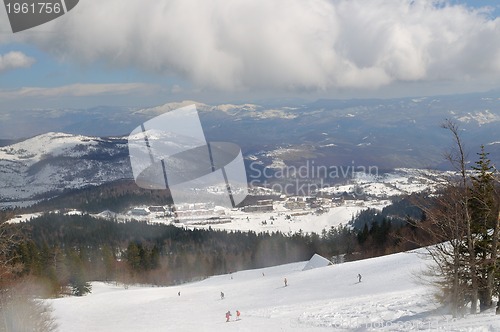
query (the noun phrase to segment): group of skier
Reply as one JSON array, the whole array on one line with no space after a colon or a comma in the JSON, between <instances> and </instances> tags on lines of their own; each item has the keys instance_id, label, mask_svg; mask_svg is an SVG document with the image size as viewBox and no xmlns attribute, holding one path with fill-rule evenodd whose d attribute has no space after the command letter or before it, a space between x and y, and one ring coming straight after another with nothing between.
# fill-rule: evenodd
<instances>
[{"instance_id":1,"label":"group of skier","mask_svg":"<svg viewBox=\"0 0 500 332\"><path fill-rule=\"evenodd\" d=\"M228 322L230 321L230 317L232 316L230 311L227 311L225 315L226 317L226 322ZM240 316L241 314L239 310L236 310L236 320L240 320ZM286 277L285 276L284 281L285 287L289 286L288 285L288 282ZM224 294L222 291L220 294L222 301L224 298ZM264 277L264 273L262 273L263 275Z\"/></svg>"},{"instance_id":2,"label":"group of skier","mask_svg":"<svg viewBox=\"0 0 500 332\"><path fill-rule=\"evenodd\" d=\"M230 321L230 317L232 316L230 311L227 311L226 314L226 322L228 322ZM236 320L240 320L240 311L238 310L236 310ZM284 286L286 287L288 286L288 282L286 276L284 279ZM361 274L358 274L358 282L360 283L362 278ZM225 293L221 292L221 299L224 299L224 294ZM264 276L264 273L261 274Z\"/></svg>"},{"instance_id":3,"label":"group of skier","mask_svg":"<svg viewBox=\"0 0 500 332\"><path fill-rule=\"evenodd\" d=\"M229 322L230 321L230 317L232 316L230 311L227 311L226 314L226 322ZM240 316L241 314L239 310L236 310L236 320L240 320Z\"/></svg>"}]
</instances>

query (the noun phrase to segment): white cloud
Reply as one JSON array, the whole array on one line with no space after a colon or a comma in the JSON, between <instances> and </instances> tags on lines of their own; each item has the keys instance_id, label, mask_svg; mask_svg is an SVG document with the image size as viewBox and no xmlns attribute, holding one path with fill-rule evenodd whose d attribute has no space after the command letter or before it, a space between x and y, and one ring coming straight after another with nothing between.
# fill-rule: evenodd
<instances>
[{"instance_id":1,"label":"white cloud","mask_svg":"<svg viewBox=\"0 0 500 332\"><path fill-rule=\"evenodd\" d=\"M122 84L73 84L64 86L47 88L35 87L25 87L13 90L0 90L0 98L5 99L12 99L38 97L44 97L48 98L55 97L83 97L105 95L111 94L116 95L127 95L135 93L138 93L142 95L158 91L160 88L154 85L139 83L124 83Z\"/></svg>"},{"instance_id":2,"label":"white cloud","mask_svg":"<svg viewBox=\"0 0 500 332\"><path fill-rule=\"evenodd\" d=\"M226 90L262 90L275 89L293 91L344 88L375 88L397 82L454 81L483 78L497 82L500 74L500 18L492 20L483 12L434 0L214 0L173 0L169 1L147 0L87 0L81 2L68 14L19 37L37 44L47 51L67 60L85 63L106 62L111 66L134 66L151 72L180 75L199 87Z\"/></svg>"},{"instance_id":3,"label":"white cloud","mask_svg":"<svg viewBox=\"0 0 500 332\"><path fill-rule=\"evenodd\" d=\"M5 54L0 54L0 73L4 71L20 68L27 68L31 66L35 61L35 59L24 54L24 53L16 51L12 51Z\"/></svg>"}]
</instances>

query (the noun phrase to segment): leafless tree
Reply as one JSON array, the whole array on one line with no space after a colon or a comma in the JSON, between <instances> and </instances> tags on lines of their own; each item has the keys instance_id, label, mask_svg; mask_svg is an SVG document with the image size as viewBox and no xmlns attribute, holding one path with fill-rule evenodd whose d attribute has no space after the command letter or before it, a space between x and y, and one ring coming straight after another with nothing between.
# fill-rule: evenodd
<instances>
[{"instance_id":1,"label":"leafless tree","mask_svg":"<svg viewBox=\"0 0 500 332\"><path fill-rule=\"evenodd\" d=\"M440 300L450 306L451 312L454 317L462 315L467 303L471 302L471 313L477 313L479 285L477 275L477 263L474 244L470 206L470 180L467 168L467 155L460 134L459 127L453 122L448 120L441 126L452 134L453 142L452 149L444 155L455 170L454 174L449 176L447 185L441 193L433 195L431 203L429 198L420 199L415 202L423 211L426 217L425 221L412 221L412 224L423 232L425 238L419 237L420 245L435 244L427 247L428 255L434 263L428 272L434 283L440 287Z\"/></svg>"},{"instance_id":2,"label":"leafless tree","mask_svg":"<svg viewBox=\"0 0 500 332\"><path fill-rule=\"evenodd\" d=\"M21 264L16 263L17 255L16 257L15 250L16 246L22 241L22 236L19 228L14 225L4 222L2 223L0 223L0 288L5 284L12 280L17 272L22 268Z\"/></svg>"}]
</instances>

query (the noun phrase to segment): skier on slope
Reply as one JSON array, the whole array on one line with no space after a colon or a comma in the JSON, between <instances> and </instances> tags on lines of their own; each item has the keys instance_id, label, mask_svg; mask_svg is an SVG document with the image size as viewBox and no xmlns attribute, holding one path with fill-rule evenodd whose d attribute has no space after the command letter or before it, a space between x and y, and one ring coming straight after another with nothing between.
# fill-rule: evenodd
<instances>
[{"instance_id":1,"label":"skier on slope","mask_svg":"<svg viewBox=\"0 0 500 332\"><path fill-rule=\"evenodd\" d=\"M358 274L358 282L360 283L362 279L362 278L361 274Z\"/></svg>"},{"instance_id":2,"label":"skier on slope","mask_svg":"<svg viewBox=\"0 0 500 332\"><path fill-rule=\"evenodd\" d=\"M221 299L222 301L224 298L224 293L222 292L220 293Z\"/></svg>"},{"instance_id":3,"label":"skier on slope","mask_svg":"<svg viewBox=\"0 0 500 332\"><path fill-rule=\"evenodd\" d=\"M237 316L236 320L240 320L240 314L241 314L239 310L236 310L236 316Z\"/></svg>"},{"instance_id":4,"label":"skier on slope","mask_svg":"<svg viewBox=\"0 0 500 332\"><path fill-rule=\"evenodd\" d=\"M285 276L284 281L285 287L287 287L287 279Z\"/></svg>"},{"instance_id":5,"label":"skier on slope","mask_svg":"<svg viewBox=\"0 0 500 332\"><path fill-rule=\"evenodd\" d=\"M226 312L226 322L229 322L231 315L230 311Z\"/></svg>"}]
</instances>

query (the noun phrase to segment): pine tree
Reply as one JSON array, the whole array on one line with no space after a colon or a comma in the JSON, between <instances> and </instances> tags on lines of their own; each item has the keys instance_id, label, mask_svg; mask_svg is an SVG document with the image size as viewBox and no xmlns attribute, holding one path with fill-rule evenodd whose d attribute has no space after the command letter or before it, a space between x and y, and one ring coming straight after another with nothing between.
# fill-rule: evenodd
<instances>
[{"instance_id":1,"label":"pine tree","mask_svg":"<svg viewBox=\"0 0 500 332\"><path fill-rule=\"evenodd\" d=\"M130 266L133 270L139 270L141 263L140 250L138 246L138 245L133 242L131 242L128 246L126 253L127 261Z\"/></svg>"},{"instance_id":2,"label":"pine tree","mask_svg":"<svg viewBox=\"0 0 500 332\"><path fill-rule=\"evenodd\" d=\"M495 190L495 181L494 174L495 170L483 145L480 152L479 159L473 167L474 173L471 177L472 184L470 197L471 227L474 238L474 245L477 263L477 276L479 284L479 292L480 310L484 311L492 306L492 299L495 283L495 270L497 269L498 257L498 220L499 200Z\"/></svg>"},{"instance_id":3,"label":"pine tree","mask_svg":"<svg viewBox=\"0 0 500 332\"><path fill-rule=\"evenodd\" d=\"M83 271L72 276L71 280L70 278L70 283L72 294L76 296L82 296L86 294L91 292L92 288L91 284L88 281L87 282L83 276Z\"/></svg>"},{"instance_id":4,"label":"pine tree","mask_svg":"<svg viewBox=\"0 0 500 332\"><path fill-rule=\"evenodd\" d=\"M365 224L362 231L360 232L358 232L357 239L358 239L358 243L362 245L368 239L369 233L368 225L366 222Z\"/></svg>"}]
</instances>

